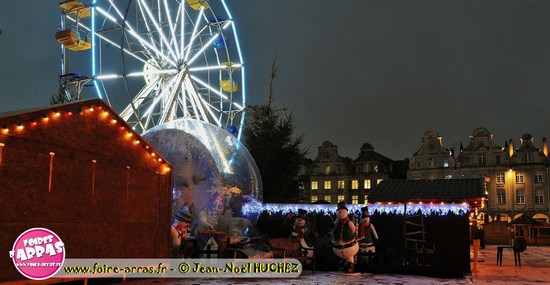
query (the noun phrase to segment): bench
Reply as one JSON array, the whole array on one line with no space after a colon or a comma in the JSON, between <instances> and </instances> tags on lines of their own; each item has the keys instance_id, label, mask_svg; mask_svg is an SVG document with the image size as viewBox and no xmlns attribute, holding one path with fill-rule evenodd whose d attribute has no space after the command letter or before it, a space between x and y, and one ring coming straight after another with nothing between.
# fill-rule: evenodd
<instances>
[{"instance_id":1,"label":"bench","mask_svg":"<svg viewBox=\"0 0 550 285\"><path fill-rule=\"evenodd\" d=\"M312 268L312 272L315 273L315 257L316 253L314 248L303 248L298 239L290 238L275 238L269 240L269 244L273 251L275 258L291 258L299 260L303 264L308 261L311 261ZM312 251L312 256L307 256L307 251Z\"/></svg>"}]
</instances>

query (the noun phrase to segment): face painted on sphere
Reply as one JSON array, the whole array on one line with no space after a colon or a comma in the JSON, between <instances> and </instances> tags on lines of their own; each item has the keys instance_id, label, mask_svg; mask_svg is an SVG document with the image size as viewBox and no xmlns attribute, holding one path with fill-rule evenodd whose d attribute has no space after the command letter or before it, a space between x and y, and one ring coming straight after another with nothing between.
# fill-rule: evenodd
<instances>
[{"instance_id":1,"label":"face painted on sphere","mask_svg":"<svg viewBox=\"0 0 550 285\"><path fill-rule=\"evenodd\" d=\"M348 217L348 211L345 209L339 209L337 212L337 217L340 219L344 219Z\"/></svg>"},{"instance_id":2,"label":"face painted on sphere","mask_svg":"<svg viewBox=\"0 0 550 285\"><path fill-rule=\"evenodd\" d=\"M297 226L305 226L306 222L306 220L300 217L298 217L297 219L296 217L295 224Z\"/></svg>"}]
</instances>

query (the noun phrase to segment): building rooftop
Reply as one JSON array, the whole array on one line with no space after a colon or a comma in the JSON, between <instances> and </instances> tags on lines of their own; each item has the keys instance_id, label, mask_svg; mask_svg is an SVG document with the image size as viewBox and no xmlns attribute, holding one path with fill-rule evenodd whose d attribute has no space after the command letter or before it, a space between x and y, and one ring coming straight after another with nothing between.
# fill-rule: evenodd
<instances>
[{"instance_id":1,"label":"building rooftop","mask_svg":"<svg viewBox=\"0 0 550 285\"><path fill-rule=\"evenodd\" d=\"M373 190L369 195L369 203L382 202L400 202L404 203L411 202L431 202L460 203L480 199L484 197L485 183L483 178L466 178L462 179L445 179L423 180L407 180L403 179L389 180L384 180L377 186Z\"/></svg>"}]
</instances>

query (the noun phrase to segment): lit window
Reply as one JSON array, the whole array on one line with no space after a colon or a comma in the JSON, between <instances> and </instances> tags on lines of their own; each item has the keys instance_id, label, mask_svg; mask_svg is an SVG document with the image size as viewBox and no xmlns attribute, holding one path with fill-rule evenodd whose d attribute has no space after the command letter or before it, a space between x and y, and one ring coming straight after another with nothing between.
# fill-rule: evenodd
<instances>
[{"instance_id":1,"label":"lit window","mask_svg":"<svg viewBox=\"0 0 550 285\"><path fill-rule=\"evenodd\" d=\"M443 164L443 167L448 168L449 167L449 163L446 159Z\"/></svg>"},{"instance_id":2,"label":"lit window","mask_svg":"<svg viewBox=\"0 0 550 285\"><path fill-rule=\"evenodd\" d=\"M313 203L318 201L318 196L316 195L312 195L311 198L311 202Z\"/></svg>"},{"instance_id":3,"label":"lit window","mask_svg":"<svg viewBox=\"0 0 550 285\"><path fill-rule=\"evenodd\" d=\"M329 189L333 188L331 186L331 181L324 181L324 189Z\"/></svg>"},{"instance_id":4,"label":"lit window","mask_svg":"<svg viewBox=\"0 0 550 285\"><path fill-rule=\"evenodd\" d=\"M344 189L345 187L345 181L343 180L338 180L338 189Z\"/></svg>"},{"instance_id":5,"label":"lit window","mask_svg":"<svg viewBox=\"0 0 550 285\"><path fill-rule=\"evenodd\" d=\"M379 168L378 164L375 164L374 167L374 172L379 172Z\"/></svg>"},{"instance_id":6,"label":"lit window","mask_svg":"<svg viewBox=\"0 0 550 285\"><path fill-rule=\"evenodd\" d=\"M329 195L325 195L324 198L324 200L330 203L332 202L331 196Z\"/></svg>"},{"instance_id":7,"label":"lit window","mask_svg":"<svg viewBox=\"0 0 550 285\"><path fill-rule=\"evenodd\" d=\"M446 179L452 179L453 175L452 177L452 174L447 174L443 177Z\"/></svg>"},{"instance_id":8,"label":"lit window","mask_svg":"<svg viewBox=\"0 0 550 285\"><path fill-rule=\"evenodd\" d=\"M539 183L540 183L544 182L543 175L542 171L536 171L534 174L534 182Z\"/></svg>"},{"instance_id":9,"label":"lit window","mask_svg":"<svg viewBox=\"0 0 550 285\"><path fill-rule=\"evenodd\" d=\"M364 204L367 204L368 202L368 195L365 195L364 198Z\"/></svg>"},{"instance_id":10,"label":"lit window","mask_svg":"<svg viewBox=\"0 0 550 285\"><path fill-rule=\"evenodd\" d=\"M352 204L358 204L358 195L352 195Z\"/></svg>"},{"instance_id":11,"label":"lit window","mask_svg":"<svg viewBox=\"0 0 550 285\"><path fill-rule=\"evenodd\" d=\"M350 187L354 190L357 190L359 188L358 185L358 180L352 180L352 187Z\"/></svg>"},{"instance_id":12,"label":"lit window","mask_svg":"<svg viewBox=\"0 0 550 285\"><path fill-rule=\"evenodd\" d=\"M524 174L521 172L516 172L516 183L524 183Z\"/></svg>"},{"instance_id":13,"label":"lit window","mask_svg":"<svg viewBox=\"0 0 550 285\"><path fill-rule=\"evenodd\" d=\"M377 179L377 183L376 181L377 185L378 185L384 180L382 179Z\"/></svg>"},{"instance_id":14,"label":"lit window","mask_svg":"<svg viewBox=\"0 0 550 285\"><path fill-rule=\"evenodd\" d=\"M311 189L313 190L317 190L318 188L318 181L312 181L311 184Z\"/></svg>"},{"instance_id":15,"label":"lit window","mask_svg":"<svg viewBox=\"0 0 550 285\"><path fill-rule=\"evenodd\" d=\"M371 181L369 180L364 180L364 189L371 189Z\"/></svg>"},{"instance_id":16,"label":"lit window","mask_svg":"<svg viewBox=\"0 0 550 285\"><path fill-rule=\"evenodd\" d=\"M499 184L505 184L505 173L497 173L496 178L496 183Z\"/></svg>"},{"instance_id":17,"label":"lit window","mask_svg":"<svg viewBox=\"0 0 550 285\"><path fill-rule=\"evenodd\" d=\"M544 193L543 189L536 189L535 192L535 204L543 204L544 202Z\"/></svg>"},{"instance_id":18,"label":"lit window","mask_svg":"<svg viewBox=\"0 0 550 285\"><path fill-rule=\"evenodd\" d=\"M519 204L525 204L525 190L523 189L516 189L516 203Z\"/></svg>"},{"instance_id":19,"label":"lit window","mask_svg":"<svg viewBox=\"0 0 550 285\"><path fill-rule=\"evenodd\" d=\"M345 199L344 200L344 195L338 195L338 202L344 201Z\"/></svg>"},{"instance_id":20,"label":"lit window","mask_svg":"<svg viewBox=\"0 0 550 285\"><path fill-rule=\"evenodd\" d=\"M325 174L330 174L330 169L331 171L330 165L326 165L328 166L325 166Z\"/></svg>"},{"instance_id":21,"label":"lit window","mask_svg":"<svg viewBox=\"0 0 550 285\"><path fill-rule=\"evenodd\" d=\"M506 197L505 190L503 189L498 189L497 192L497 200L498 204L504 205L506 202Z\"/></svg>"}]
</instances>

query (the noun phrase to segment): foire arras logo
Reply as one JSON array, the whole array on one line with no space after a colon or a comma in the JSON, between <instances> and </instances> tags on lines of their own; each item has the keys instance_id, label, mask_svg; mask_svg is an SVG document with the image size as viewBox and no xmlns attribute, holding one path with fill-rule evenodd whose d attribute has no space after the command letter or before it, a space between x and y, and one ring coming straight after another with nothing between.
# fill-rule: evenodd
<instances>
[{"instance_id":1,"label":"foire arras logo","mask_svg":"<svg viewBox=\"0 0 550 285\"><path fill-rule=\"evenodd\" d=\"M15 266L22 275L30 279L37 280L43 280L51 277L57 273L62 267L65 257L65 250L64 245L59 236L49 229L43 228L32 228L22 233L15 242L12 249L9 253L13 261Z\"/></svg>"}]
</instances>

